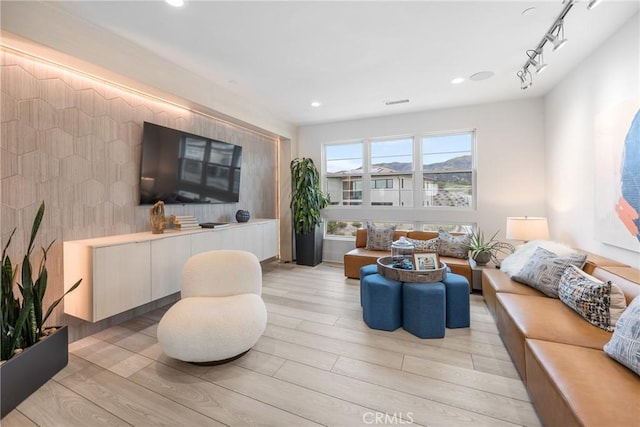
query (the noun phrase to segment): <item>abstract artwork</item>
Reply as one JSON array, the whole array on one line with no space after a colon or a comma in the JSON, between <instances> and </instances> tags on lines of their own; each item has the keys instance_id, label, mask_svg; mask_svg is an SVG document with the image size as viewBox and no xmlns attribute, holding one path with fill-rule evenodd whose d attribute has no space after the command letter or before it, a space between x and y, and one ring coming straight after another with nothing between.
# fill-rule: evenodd
<instances>
[{"instance_id":1,"label":"abstract artwork","mask_svg":"<svg viewBox=\"0 0 640 427\"><path fill-rule=\"evenodd\" d=\"M595 179L596 237L603 242L640 253L640 112L636 99L622 104L596 116L595 149L596 175Z\"/></svg>"}]
</instances>

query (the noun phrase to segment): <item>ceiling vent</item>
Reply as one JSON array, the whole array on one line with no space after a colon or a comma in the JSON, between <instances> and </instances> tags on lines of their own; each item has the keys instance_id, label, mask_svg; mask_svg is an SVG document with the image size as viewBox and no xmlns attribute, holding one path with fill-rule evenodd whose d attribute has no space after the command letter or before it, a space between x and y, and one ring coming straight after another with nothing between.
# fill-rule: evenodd
<instances>
[{"instance_id":1,"label":"ceiling vent","mask_svg":"<svg viewBox=\"0 0 640 427\"><path fill-rule=\"evenodd\" d=\"M401 104L408 103L411 101L408 99L403 99L399 100L385 101L385 105L388 105L386 106Z\"/></svg>"}]
</instances>

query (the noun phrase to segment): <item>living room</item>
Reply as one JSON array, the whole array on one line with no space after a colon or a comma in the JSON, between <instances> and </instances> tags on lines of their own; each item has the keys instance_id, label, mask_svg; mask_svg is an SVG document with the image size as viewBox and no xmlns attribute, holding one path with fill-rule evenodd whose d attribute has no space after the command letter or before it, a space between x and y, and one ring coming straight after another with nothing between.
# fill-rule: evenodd
<instances>
[{"instance_id":1,"label":"living room","mask_svg":"<svg viewBox=\"0 0 640 427\"><path fill-rule=\"evenodd\" d=\"M322 211L326 221L368 221L410 224L416 229L433 224L471 224L503 239L507 216L546 216L552 239L639 269L638 251L613 244L600 225L608 221L599 217L602 204L596 189L601 183L609 132L625 132L638 108L640 88L638 5L634 2L606 2L588 13L605 14L608 6L627 7L613 29L577 60L547 92L530 91L543 83L544 75L534 75L533 87L523 91L515 73L525 58L524 45L511 74L516 95L490 101L411 110L391 109L384 113L317 121L307 117L297 123L283 118L256 99L239 97L232 89L214 87L198 73L163 58L46 2L2 2L2 243L15 226L19 231L12 247L16 254L23 251L31 220L41 200L48 204L40 244L56 239L48 260L52 297L63 290L63 267L62 242L149 231L148 206L137 205L140 145L144 120L243 145L244 164L239 204L166 208L169 213L194 215L201 221L232 221L237 208L249 210L254 218L279 219L279 260L292 260L288 162L295 157L312 157L322 170L326 145L400 136L418 139L426 135L473 130L476 139L473 147L475 181L473 207L466 209L437 209L373 207L331 206ZM53 322L72 324L75 341L132 319L116 318L93 324L64 316L64 304L53 314ZM354 246L354 239L329 237L324 240L324 261L341 264L343 255ZM485 81L468 81L454 88L458 92L473 91ZM570 42L564 49L579 49L579 43L566 28ZM548 52L546 59L552 69L559 53ZM330 282L338 280L326 263L320 270L329 270ZM273 313L275 320L285 324L287 315ZM586 2L577 2L572 13L586 8ZM535 44L551 22L544 22ZM308 275L292 272L293 276L311 280ZM552 18L563 8L557 1ZM269 280L286 276L286 268Z\"/></svg>"}]
</instances>

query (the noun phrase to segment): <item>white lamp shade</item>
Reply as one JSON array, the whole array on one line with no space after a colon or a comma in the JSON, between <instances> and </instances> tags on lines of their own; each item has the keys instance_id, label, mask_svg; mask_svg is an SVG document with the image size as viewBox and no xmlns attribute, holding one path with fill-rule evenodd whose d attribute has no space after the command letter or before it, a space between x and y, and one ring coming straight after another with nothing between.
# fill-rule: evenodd
<instances>
[{"instance_id":1,"label":"white lamp shade","mask_svg":"<svg viewBox=\"0 0 640 427\"><path fill-rule=\"evenodd\" d=\"M528 241L540 239L541 240L545 240L549 239L549 232L547 220L545 217L507 217L506 234L506 239Z\"/></svg>"}]
</instances>

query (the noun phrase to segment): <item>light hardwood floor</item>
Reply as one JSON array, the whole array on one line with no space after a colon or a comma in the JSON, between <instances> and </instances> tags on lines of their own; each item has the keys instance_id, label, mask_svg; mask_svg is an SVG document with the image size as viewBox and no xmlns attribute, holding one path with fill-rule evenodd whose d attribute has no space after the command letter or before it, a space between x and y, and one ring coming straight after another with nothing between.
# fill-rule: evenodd
<instances>
[{"instance_id":1,"label":"light hardwood floor","mask_svg":"<svg viewBox=\"0 0 640 427\"><path fill-rule=\"evenodd\" d=\"M160 309L70 344L70 365L2 420L2 426L91 426L106 425L171 426L261 425L284 426L326 425L334 426L385 425L459 426L539 426L540 422L480 295L471 295L471 328L447 329L445 339L422 340L401 329L391 332L371 330L362 321L358 281L344 278L341 265L322 264L314 268L274 262L264 266L263 296L270 317L264 335L247 355L229 364L211 367L197 366L169 359L160 350L156 337L157 323L167 308Z\"/></svg>"}]
</instances>

